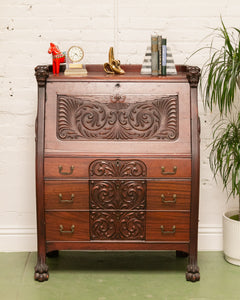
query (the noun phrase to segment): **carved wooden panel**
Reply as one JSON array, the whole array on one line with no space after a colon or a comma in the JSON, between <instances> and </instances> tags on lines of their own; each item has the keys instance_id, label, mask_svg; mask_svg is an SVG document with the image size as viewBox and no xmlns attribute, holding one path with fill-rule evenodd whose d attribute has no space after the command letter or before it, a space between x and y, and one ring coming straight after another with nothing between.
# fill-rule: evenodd
<instances>
[{"instance_id":1,"label":"carved wooden panel","mask_svg":"<svg viewBox=\"0 0 240 300\"><path fill-rule=\"evenodd\" d=\"M134 103L130 103L119 101L102 103L94 99L94 94L91 100L79 96L57 95L57 137L61 140L141 140L175 140L178 136L178 96L174 95L156 96L155 100L148 99Z\"/></svg>"},{"instance_id":2,"label":"carved wooden panel","mask_svg":"<svg viewBox=\"0 0 240 300\"><path fill-rule=\"evenodd\" d=\"M89 199L90 221L90 239L97 240L119 239L138 240L145 239L145 217L147 186L147 181L145 180L147 173L146 165L141 160L107 160L99 159L92 162L89 167Z\"/></svg>"},{"instance_id":3,"label":"carved wooden panel","mask_svg":"<svg viewBox=\"0 0 240 300\"><path fill-rule=\"evenodd\" d=\"M146 180L96 180L90 182L90 209L99 209L103 210L105 209L124 210L128 210L132 209L139 210L146 208Z\"/></svg>"},{"instance_id":4,"label":"carved wooden panel","mask_svg":"<svg viewBox=\"0 0 240 300\"><path fill-rule=\"evenodd\" d=\"M98 159L100 160L96 160L91 163L89 169L89 173L91 178L109 177L113 178L116 177L120 178L131 177L131 178L136 177L146 177L147 173L147 169L145 164L142 161L138 160L108 160Z\"/></svg>"},{"instance_id":5,"label":"carved wooden panel","mask_svg":"<svg viewBox=\"0 0 240 300\"><path fill-rule=\"evenodd\" d=\"M140 211L138 212L127 212L111 211L106 212L91 212L90 217L90 239L93 240L141 240L145 239L145 212Z\"/></svg>"}]
</instances>

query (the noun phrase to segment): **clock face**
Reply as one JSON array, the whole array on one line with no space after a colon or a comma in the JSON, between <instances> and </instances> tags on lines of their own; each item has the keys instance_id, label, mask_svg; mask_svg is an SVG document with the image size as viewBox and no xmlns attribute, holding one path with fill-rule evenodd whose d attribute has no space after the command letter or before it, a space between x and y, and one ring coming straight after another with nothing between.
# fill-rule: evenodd
<instances>
[{"instance_id":1,"label":"clock face","mask_svg":"<svg viewBox=\"0 0 240 300\"><path fill-rule=\"evenodd\" d=\"M78 62L82 60L84 55L84 52L82 48L78 46L72 46L68 51L68 55L69 59L73 62Z\"/></svg>"}]
</instances>

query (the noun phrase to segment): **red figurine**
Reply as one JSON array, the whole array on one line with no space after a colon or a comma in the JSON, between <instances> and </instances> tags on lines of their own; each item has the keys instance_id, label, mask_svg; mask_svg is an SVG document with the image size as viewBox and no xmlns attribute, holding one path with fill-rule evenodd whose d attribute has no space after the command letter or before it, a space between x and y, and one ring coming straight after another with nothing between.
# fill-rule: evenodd
<instances>
[{"instance_id":1,"label":"red figurine","mask_svg":"<svg viewBox=\"0 0 240 300\"><path fill-rule=\"evenodd\" d=\"M50 43L50 46L47 53L52 54L52 60L53 74L59 74L60 67L60 63L64 63L65 61L65 55L64 51L63 54L56 45L52 43Z\"/></svg>"}]
</instances>

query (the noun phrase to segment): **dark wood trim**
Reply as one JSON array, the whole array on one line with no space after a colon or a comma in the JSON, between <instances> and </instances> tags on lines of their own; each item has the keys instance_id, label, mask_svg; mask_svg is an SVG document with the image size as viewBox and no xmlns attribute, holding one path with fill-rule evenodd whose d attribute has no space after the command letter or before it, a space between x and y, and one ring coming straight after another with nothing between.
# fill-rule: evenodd
<instances>
[{"instance_id":1,"label":"dark wood trim","mask_svg":"<svg viewBox=\"0 0 240 300\"><path fill-rule=\"evenodd\" d=\"M50 64L48 67L50 72L49 76L48 81L59 81L63 82L66 81L70 82L79 81L83 82L86 81L102 81L109 82L114 81L125 82L123 81L134 82L144 81L155 82L163 81L172 82L188 82L186 76L186 70L187 72L186 66L182 65L176 65L177 73L176 75L161 76L143 75L140 74L141 69L141 65L122 65L122 67L125 71L125 74L121 75L117 74L106 74L103 68L103 65L92 64L90 65L86 65L86 69L88 70L88 74L85 76L65 76L64 71L66 67L65 65L60 65L60 74L52 74L52 67Z\"/></svg>"},{"instance_id":2,"label":"dark wood trim","mask_svg":"<svg viewBox=\"0 0 240 300\"><path fill-rule=\"evenodd\" d=\"M181 243L177 243L171 242L173 243L145 242L146 241L140 242L123 242L105 241L77 242L62 242L52 241L47 243L47 253L57 249L60 250L110 250L110 251L114 250L118 251L119 250L131 251L140 250L147 250L151 251L160 250L175 250L182 251L188 253L189 251L189 244L186 242Z\"/></svg>"},{"instance_id":3,"label":"dark wood trim","mask_svg":"<svg viewBox=\"0 0 240 300\"><path fill-rule=\"evenodd\" d=\"M190 237L191 243L189 251L189 260L187 268L186 279L190 281L196 281L200 280L199 268L197 264L198 236L198 221L199 199L199 184L200 162L200 148L199 129L199 125L197 95L197 89L200 76L200 69L197 67L188 67L187 70L188 70L187 77L189 81L190 86L191 108L191 135L192 157L192 174L191 203L190 231Z\"/></svg>"},{"instance_id":4,"label":"dark wood trim","mask_svg":"<svg viewBox=\"0 0 240 300\"><path fill-rule=\"evenodd\" d=\"M121 67L127 72L136 72L140 73L142 65L138 64L125 65L125 64ZM87 64L86 67L89 73L90 72L104 72L103 64ZM185 65L175 65L176 69L178 73L186 73L187 71L187 66ZM61 64L60 67L60 73L65 71L66 67L66 64ZM53 73L52 72L52 65L48 65L49 72Z\"/></svg>"},{"instance_id":5,"label":"dark wood trim","mask_svg":"<svg viewBox=\"0 0 240 300\"><path fill-rule=\"evenodd\" d=\"M35 69L35 75L37 80L38 86L38 106L36 122L36 179L37 217L38 256L37 264L35 268L35 280L42 281L48 280L48 267L46 264L46 258L45 235L45 225L43 221L44 219L44 161L44 122L43 122L45 114L46 87L46 81L49 75L48 67L44 65L45 66L37 66Z\"/></svg>"}]
</instances>

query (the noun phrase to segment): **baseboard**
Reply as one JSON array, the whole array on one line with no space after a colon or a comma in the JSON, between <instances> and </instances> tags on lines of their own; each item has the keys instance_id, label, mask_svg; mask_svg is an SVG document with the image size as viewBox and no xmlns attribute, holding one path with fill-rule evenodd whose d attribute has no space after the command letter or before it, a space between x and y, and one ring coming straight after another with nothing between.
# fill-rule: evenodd
<instances>
[{"instance_id":1,"label":"baseboard","mask_svg":"<svg viewBox=\"0 0 240 300\"><path fill-rule=\"evenodd\" d=\"M37 251L37 233L36 228L30 227L26 227L24 228L0 228L0 252L22 252ZM222 251L222 227L217 225L199 225L198 247L199 251Z\"/></svg>"},{"instance_id":2,"label":"baseboard","mask_svg":"<svg viewBox=\"0 0 240 300\"><path fill-rule=\"evenodd\" d=\"M223 233L222 226L216 225L211 225L201 225L199 226L198 235L198 250L201 251L222 251L223 249L223 239L222 237Z\"/></svg>"},{"instance_id":3,"label":"baseboard","mask_svg":"<svg viewBox=\"0 0 240 300\"><path fill-rule=\"evenodd\" d=\"M24 227L26 228L0 228L0 252L25 252L36 251L37 249L37 232L36 228L28 227Z\"/></svg>"}]
</instances>

